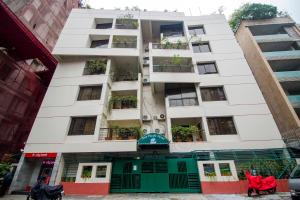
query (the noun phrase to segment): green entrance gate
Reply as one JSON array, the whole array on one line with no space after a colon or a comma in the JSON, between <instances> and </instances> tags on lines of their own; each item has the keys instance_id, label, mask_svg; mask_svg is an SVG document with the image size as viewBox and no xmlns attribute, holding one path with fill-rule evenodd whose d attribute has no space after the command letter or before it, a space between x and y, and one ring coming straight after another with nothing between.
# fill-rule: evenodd
<instances>
[{"instance_id":1,"label":"green entrance gate","mask_svg":"<svg viewBox=\"0 0 300 200\"><path fill-rule=\"evenodd\" d=\"M197 165L196 161L192 158L166 158L164 159L144 159L136 160L132 159L122 160L116 160L113 162L113 166L112 170L110 191L113 193L117 193L146 192L179 192L200 193L200 183Z\"/></svg>"}]
</instances>

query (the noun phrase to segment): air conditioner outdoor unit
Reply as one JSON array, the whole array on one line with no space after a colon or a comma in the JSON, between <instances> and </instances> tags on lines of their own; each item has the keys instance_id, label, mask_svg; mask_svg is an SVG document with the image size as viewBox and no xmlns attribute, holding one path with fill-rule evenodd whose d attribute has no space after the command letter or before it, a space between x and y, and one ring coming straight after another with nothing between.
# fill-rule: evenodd
<instances>
[{"instance_id":1,"label":"air conditioner outdoor unit","mask_svg":"<svg viewBox=\"0 0 300 200\"><path fill-rule=\"evenodd\" d=\"M148 77L143 77L143 84L149 84L150 82L150 78Z\"/></svg>"},{"instance_id":2,"label":"air conditioner outdoor unit","mask_svg":"<svg viewBox=\"0 0 300 200\"><path fill-rule=\"evenodd\" d=\"M160 133L160 129L156 128L155 131L155 133Z\"/></svg>"},{"instance_id":3,"label":"air conditioner outdoor unit","mask_svg":"<svg viewBox=\"0 0 300 200\"><path fill-rule=\"evenodd\" d=\"M143 65L149 65L149 60L148 59L144 59L143 61Z\"/></svg>"},{"instance_id":4,"label":"air conditioner outdoor unit","mask_svg":"<svg viewBox=\"0 0 300 200\"><path fill-rule=\"evenodd\" d=\"M163 114L159 114L157 117L157 120L165 120L166 118L165 114L161 113Z\"/></svg>"},{"instance_id":5,"label":"air conditioner outdoor unit","mask_svg":"<svg viewBox=\"0 0 300 200\"><path fill-rule=\"evenodd\" d=\"M149 115L143 115L142 118L143 121L150 121L151 120L151 116Z\"/></svg>"}]
</instances>

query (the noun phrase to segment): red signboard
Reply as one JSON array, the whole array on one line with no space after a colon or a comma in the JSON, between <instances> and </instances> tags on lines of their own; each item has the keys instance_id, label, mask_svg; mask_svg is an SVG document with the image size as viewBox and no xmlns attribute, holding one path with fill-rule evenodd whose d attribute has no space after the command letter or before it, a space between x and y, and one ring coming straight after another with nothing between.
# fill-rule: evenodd
<instances>
[{"instance_id":1,"label":"red signboard","mask_svg":"<svg viewBox=\"0 0 300 200\"><path fill-rule=\"evenodd\" d=\"M57 153L25 153L25 158L55 158L57 155Z\"/></svg>"}]
</instances>

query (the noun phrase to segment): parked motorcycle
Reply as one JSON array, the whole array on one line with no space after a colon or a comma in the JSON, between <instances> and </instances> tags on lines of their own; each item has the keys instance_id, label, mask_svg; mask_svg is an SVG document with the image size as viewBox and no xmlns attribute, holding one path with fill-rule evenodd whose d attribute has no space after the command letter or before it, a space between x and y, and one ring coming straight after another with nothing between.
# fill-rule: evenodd
<instances>
[{"instance_id":1,"label":"parked motorcycle","mask_svg":"<svg viewBox=\"0 0 300 200\"><path fill-rule=\"evenodd\" d=\"M41 178L41 179L37 181L37 182L32 188L28 194L27 199L28 200L32 199L33 200L61 200L64 191L63 190L63 186L61 185L53 186L49 186L43 181L46 179Z\"/></svg>"},{"instance_id":2,"label":"parked motorcycle","mask_svg":"<svg viewBox=\"0 0 300 200\"><path fill-rule=\"evenodd\" d=\"M275 193L277 185L276 180L274 176L269 176L264 178L261 176L252 176L250 172L251 171L246 171L246 174L245 172L248 182L248 195L250 198L253 192L254 192L258 195L262 194L261 193L261 192L271 194Z\"/></svg>"}]
</instances>

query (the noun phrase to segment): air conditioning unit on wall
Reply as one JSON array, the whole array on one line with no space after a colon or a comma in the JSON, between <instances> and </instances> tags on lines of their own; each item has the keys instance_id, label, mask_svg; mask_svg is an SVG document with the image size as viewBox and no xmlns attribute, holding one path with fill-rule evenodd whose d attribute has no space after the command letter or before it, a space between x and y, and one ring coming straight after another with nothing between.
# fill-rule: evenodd
<instances>
[{"instance_id":1,"label":"air conditioning unit on wall","mask_svg":"<svg viewBox=\"0 0 300 200\"><path fill-rule=\"evenodd\" d=\"M142 117L142 121L151 121L151 116L149 115L143 115Z\"/></svg>"},{"instance_id":2,"label":"air conditioning unit on wall","mask_svg":"<svg viewBox=\"0 0 300 200\"><path fill-rule=\"evenodd\" d=\"M159 114L153 117L155 120L161 120L161 121L166 119L166 115L162 113L160 114Z\"/></svg>"},{"instance_id":3,"label":"air conditioning unit on wall","mask_svg":"<svg viewBox=\"0 0 300 200\"><path fill-rule=\"evenodd\" d=\"M150 82L150 77L148 75L147 77L143 77L143 82L142 80L143 84L149 84Z\"/></svg>"}]
</instances>

